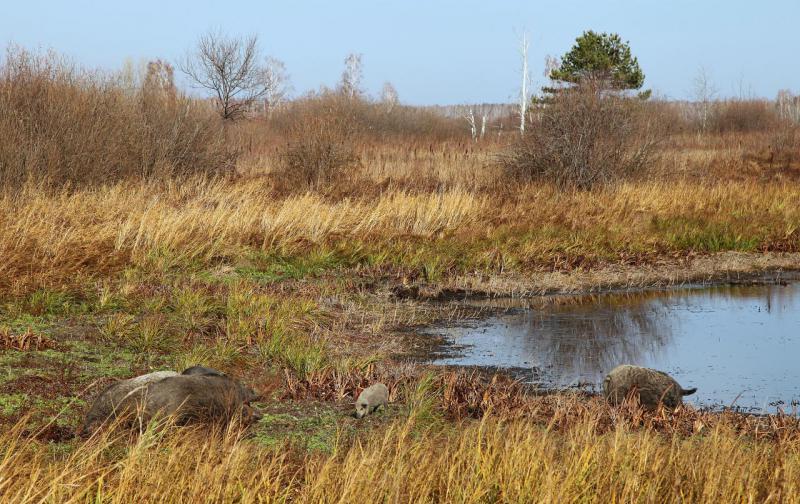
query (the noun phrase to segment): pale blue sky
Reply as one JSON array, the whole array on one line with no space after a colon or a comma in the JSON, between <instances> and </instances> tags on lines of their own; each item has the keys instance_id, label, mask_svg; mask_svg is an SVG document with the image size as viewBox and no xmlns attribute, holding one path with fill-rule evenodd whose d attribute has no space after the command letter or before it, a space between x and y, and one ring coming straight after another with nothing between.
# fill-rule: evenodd
<instances>
[{"instance_id":1,"label":"pale blue sky","mask_svg":"<svg viewBox=\"0 0 800 504\"><path fill-rule=\"evenodd\" d=\"M173 60L184 53L200 33L214 27L231 34L259 33L263 51L285 61L297 93L336 83L341 73L343 60L350 51L364 53L365 87L375 95L387 79L395 85L403 102L417 104L511 101L518 92L519 71L518 38L523 29L529 31L531 75L540 86L545 55L560 55L567 51L578 34L587 29L617 32L630 43L646 75L645 86L672 98L688 98L698 68L704 65L721 95L750 94L772 98L781 87L800 92L800 68L796 59L800 45L800 0L659 0L502 1L482 0L339 0L257 1L169 0L103 1L95 0L3 0L0 9L0 42L12 41L29 47L53 48L90 67L119 68L127 56L136 60L160 57Z\"/></svg>"}]
</instances>

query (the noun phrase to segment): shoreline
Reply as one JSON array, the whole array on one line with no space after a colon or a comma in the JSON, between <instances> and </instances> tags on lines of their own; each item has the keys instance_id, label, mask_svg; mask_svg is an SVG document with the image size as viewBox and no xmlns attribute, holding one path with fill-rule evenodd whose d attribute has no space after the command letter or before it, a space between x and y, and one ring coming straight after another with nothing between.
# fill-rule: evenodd
<instances>
[{"instance_id":1,"label":"shoreline","mask_svg":"<svg viewBox=\"0 0 800 504\"><path fill-rule=\"evenodd\" d=\"M411 286L394 293L401 298L412 298L429 301L442 301L475 298L532 298L553 295L571 295L645 291L658 289L692 287L706 287L720 285L746 285L800 280L800 253L761 253L721 252L714 254L698 256L688 260L663 260L651 266L613 265L590 270L576 270L569 272L546 272L526 274L515 273L489 276L480 274L458 276L444 281L440 284Z\"/></svg>"}]
</instances>

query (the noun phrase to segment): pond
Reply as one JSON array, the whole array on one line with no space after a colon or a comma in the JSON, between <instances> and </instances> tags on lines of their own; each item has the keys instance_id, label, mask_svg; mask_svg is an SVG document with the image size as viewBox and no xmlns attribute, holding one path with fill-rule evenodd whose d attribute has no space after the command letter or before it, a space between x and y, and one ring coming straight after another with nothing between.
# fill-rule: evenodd
<instances>
[{"instance_id":1,"label":"pond","mask_svg":"<svg viewBox=\"0 0 800 504\"><path fill-rule=\"evenodd\" d=\"M526 381L548 388L578 387L599 390L604 375L617 365L625 363L651 367L668 372L685 388L698 387L697 394L685 398L686 402L705 407L733 407L752 412L773 412L779 407L788 412L800 402L800 282L781 285L690 287L659 291L614 293L586 296L552 296L532 301L495 300L491 301L465 301L469 306L486 308L487 316L445 324L427 329L426 333L444 336L447 342L443 350L432 359L433 364L486 367L504 369Z\"/></svg>"}]
</instances>

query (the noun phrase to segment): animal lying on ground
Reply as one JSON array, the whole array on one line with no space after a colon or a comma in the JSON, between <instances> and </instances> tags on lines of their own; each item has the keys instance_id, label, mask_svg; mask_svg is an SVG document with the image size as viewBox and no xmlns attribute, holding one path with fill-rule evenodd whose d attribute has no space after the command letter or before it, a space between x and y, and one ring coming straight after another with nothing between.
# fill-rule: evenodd
<instances>
[{"instance_id":1,"label":"animal lying on ground","mask_svg":"<svg viewBox=\"0 0 800 504\"><path fill-rule=\"evenodd\" d=\"M388 389L383 383L377 383L361 391L357 399L355 405L355 412L356 418L361 418L375 411L382 406L387 405L389 394Z\"/></svg>"},{"instance_id":2,"label":"animal lying on ground","mask_svg":"<svg viewBox=\"0 0 800 504\"><path fill-rule=\"evenodd\" d=\"M669 408L674 408L683 403L683 396L690 395L696 392L696 388L684 389L671 377L664 372L642 367L630 365L620 365L613 369L604 379L603 388L605 398L613 405L619 405L631 394L638 396L639 404L648 409L656 409L660 403Z\"/></svg>"},{"instance_id":3,"label":"animal lying on ground","mask_svg":"<svg viewBox=\"0 0 800 504\"><path fill-rule=\"evenodd\" d=\"M174 417L177 424L185 424L193 422L215 422L225 424L238 415L242 415L243 420L247 422L256 421L261 418L260 414L250 406L251 402L259 399L259 395L252 389L229 377L218 374L201 374L179 375L173 372L171 375L131 390L119 400L108 401L103 394L97 399L114 404L111 408L96 406L97 401L93 404L80 432L85 435L92 432L109 418L124 418L129 422L135 420L140 427L148 424L153 418Z\"/></svg>"},{"instance_id":4,"label":"animal lying on ground","mask_svg":"<svg viewBox=\"0 0 800 504\"><path fill-rule=\"evenodd\" d=\"M245 421L259 420L260 415L250 407L250 403L259 399L259 395L254 390L227 376L195 374L170 377L150 385L139 394L129 396L119 408L132 412L137 412L139 421L145 426L152 418L174 416L176 423L183 424L199 421L227 423L237 415L243 414Z\"/></svg>"},{"instance_id":5,"label":"animal lying on ground","mask_svg":"<svg viewBox=\"0 0 800 504\"><path fill-rule=\"evenodd\" d=\"M89 435L109 419L115 417L120 404L130 395L142 390L151 384L173 376L179 376L175 371L159 371L115 382L104 389L95 399L78 431L78 435Z\"/></svg>"}]
</instances>

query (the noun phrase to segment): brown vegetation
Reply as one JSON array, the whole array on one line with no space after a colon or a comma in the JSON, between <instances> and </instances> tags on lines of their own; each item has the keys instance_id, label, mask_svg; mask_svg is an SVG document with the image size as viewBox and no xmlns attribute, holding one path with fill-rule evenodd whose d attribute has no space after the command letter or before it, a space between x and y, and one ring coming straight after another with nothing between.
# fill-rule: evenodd
<instances>
[{"instance_id":1,"label":"brown vegetation","mask_svg":"<svg viewBox=\"0 0 800 504\"><path fill-rule=\"evenodd\" d=\"M8 50L0 68L0 163L0 183L5 187L19 187L25 184L67 186L74 187L112 183L125 179L169 178L194 174L219 174L231 169L231 160L218 122L201 104L163 88L144 87L128 90L113 76L83 71L54 54L37 54L12 46Z\"/></svg>"},{"instance_id":2,"label":"brown vegetation","mask_svg":"<svg viewBox=\"0 0 800 504\"><path fill-rule=\"evenodd\" d=\"M0 327L0 350L16 350L20 351L35 350L41 350L55 348L55 343L43 335L34 333L30 328L23 332L18 333L12 332L8 327Z\"/></svg>"},{"instance_id":3,"label":"brown vegetation","mask_svg":"<svg viewBox=\"0 0 800 504\"><path fill-rule=\"evenodd\" d=\"M561 91L535 112L527 133L501 160L509 175L521 181L539 180L554 183L561 187L588 188L599 185L605 185L639 175L655 161L656 147L663 135L656 123L657 116L647 113L647 105L640 101L611 94L587 84Z\"/></svg>"}]
</instances>

